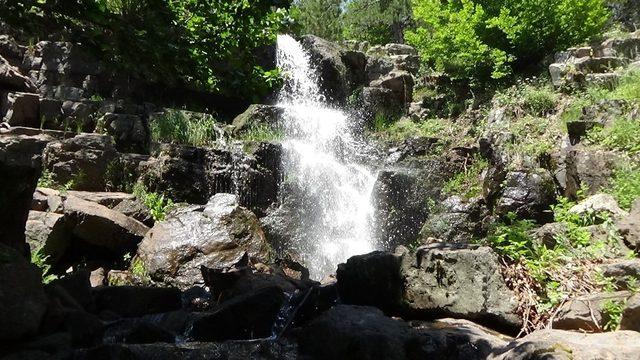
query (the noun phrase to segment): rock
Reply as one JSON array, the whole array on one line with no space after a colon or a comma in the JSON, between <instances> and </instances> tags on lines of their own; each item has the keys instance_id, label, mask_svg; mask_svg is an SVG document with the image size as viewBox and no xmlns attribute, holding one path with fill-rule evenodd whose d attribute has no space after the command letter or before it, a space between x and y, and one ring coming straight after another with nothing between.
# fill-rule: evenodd
<instances>
[{"instance_id":1,"label":"rock","mask_svg":"<svg viewBox=\"0 0 640 360\"><path fill-rule=\"evenodd\" d=\"M565 302L559 309L553 320L553 329L578 330L594 332L601 331L608 320L607 315L603 310L603 307L607 301L614 301L623 303L632 294L623 291L623 292L593 294L582 296Z\"/></svg>"},{"instance_id":2,"label":"rock","mask_svg":"<svg viewBox=\"0 0 640 360\"><path fill-rule=\"evenodd\" d=\"M127 193L119 192L99 192L77 191L68 191L66 196L74 197L108 207L108 208L112 209L114 208L123 201L128 200L135 200L135 195Z\"/></svg>"},{"instance_id":3,"label":"rock","mask_svg":"<svg viewBox=\"0 0 640 360\"><path fill-rule=\"evenodd\" d=\"M401 113L402 109L402 104L395 95L392 90L379 87L364 87L360 93L359 106L359 111L365 120L365 122L370 129L375 128L375 120L376 116L395 116Z\"/></svg>"},{"instance_id":4,"label":"rock","mask_svg":"<svg viewBox=\"0 0 640 360\"><path fill-rule=\"evenodd\" d=\"M29 78L25 76L20 73L19 69L11 65L4 57L0 55L0 87L6 90L14 91L35 92L36 88Z\"/></svg>"},{"instance_id":5,"label":"rock","mask_svg":"<svg viewBox=\"0 0 640 360\"><path fill-rule=\"evenodd\" d=\"M87 243L122 254L133 251L148 231L149 229L143 224L116 211L110 209L102 205L77 198L69 195L64 202L64 208L65 220L69 225L74 236Z\"/></svg>"},{"instance_id":6,"label":"rock","mask_svg":"<svg viewBox=\"0 0 640 360\"><path fill-rule=\"evenodd\" d=\"M90 283L91 287L97 287L101 286L106 285L106 270L103 268L99 268L92 271L91 270L90 277Z\"/></svg>"},{"instance_id":7,"label":"rock","mask_svg":"<svg viewBox=\"0 0 640 360\"><path fill-rule=\"evenodd\" d=\"M14 248L24 255L29 254L25 241L25 227L35 188L40 175L41 157L42 149L51 138L45 135L28 136L24 135L7 135L0 132L0 174L4 174L0 178L0 243Z\"/></svg>"},{"instance_id":8,"label":"rock","mask_svg":"<svg viewBox=\"0 0 640 360\"><path fill-rule=\"evenodd\" d=\"M502 190L495 204L494 212L498 215L505 216L509 213L513 212L520 218L536 219L543 222L552 216L548 212L549 206L555 202L555 186L552 178L548 172L542 169L538 169L531 171L512 171L508 172L502 185ZM491 204L491 198L486 198L487 202Z\"/></svg>"},{"instance_id":9,"label":"rock","mask_svg":"<svg viewBox=\"0 0 640 360\"><path fill-rule=\"evenodd\" d=\"M40 251L42 255L47 257L46 263L51 264L56 264L64 254L68 247L71 240L71 234L66 224L64 215L48 212L34 211L30 211L25 230L26 240L33 252Z\"/></svg>"},{"instance_id":10,"label":"rock","mask_svg":"<svg viewBox=\"0 0 640 360\"><path fill-rule=\"evenodd\" d=\"M384 56L369 56L366 67L367 79L370 83L371 82L375 81L394 70L395 66L394 62L388 57Z\"/></svg>"},{"instance_id":11,"label":"rock","mask_svg":"<svg viewBox=\"0 0 640 360\"><path fill-rule=\"evenodd\" d=\"M640 334L632 331L620 331L598 334L589 334L559 330L540 330L513 342L506 348L489 356L488 360L513 360L536 359L570 359L579 360L608 359L627 360L636 359L640 346Z\"/></svg>"},{"instance_id":12,"label":"rock","mask_svg":"<svg viewBox=\"0 0 640 360\"><path fill-rule=\"evenodd\" d=\"M407 312L414 315L432 317L451 317L465 319L480 323L495 329L513 331L520 328L522 321L516 313L517 303L514 293L508 288L501 273L498 257L491 248L468 245L457 245L440 243L420 247L414 255L405 255L401 270L405 280L404 297Z\"/></svg>"},{"instance_id":13,"label":"rock","mask_svg":"<svg viewBox=\"0 0 640 360\"><path fill-rule=\"evenodd\" d=\"M252 104L245 112L235 117L232 123L234 134L239 134L256 127L261 127L276 128L280 125L279 121L283 113L284 109L273 105Z\"/></svg>"},{"instance_id":14,"label":"rock","mask_svg":"<svg viewBox=\"0 0 640 360\"><path fill-rule=\"evenodd\" d=\"M179 290L174 288L140 287L128 286L107 286L93 289L96 305L98 311L111 311L123 317L138 317L149 314L154 314L163 313L176 310L181 308L181 294Z\"/></svg>"},{"instance_id":15,"label":"rock","mask_svg":"<svg viewBox=\"0 0 640 360\"><path fill-rule=\"evenodd\" d=\"M548 223L535 230L533 234L534 239L539 243L545 245L549 249L553 248L558 244L558 240L566 236L569 230L566 223Z\"/></svg>"},{"instance_id":16,"label":"rock","mask_svg":"<svg viewBox=\"0 0 640 360\"><path fill-rule=\"evenodd\" d=\"M605 214L611 216L615 219L619 219L624 217L629 214L621 209L618 205L614 197L608 194L597 194L591 196L572 207L569 211L571 213L580 215L599 214Z\"/></svg>"},{"instance_id":17,"label":"rock","mask_svg":"<svg viewBox=\"0 0 640 360\"><path fill-rule=\"evenodd\" d=\"M107 175L110 164L116 161L118 155L112 143L111 137L97 134L81 134L69 139L50 143L46 147L44 154L43 164L53 175L56 182L60 184L73 183L73 188L77 190L94 191L105 191Z\"/></svg>"},{"instance_id":18,"label":"rock","mask_svg":"<svg viewBox=\"0 0 640 360\"><path fill-rule=\"evenodd\" d=\"M406 104L412 101L414 81L412 75L405 71L393 71L371 82L370 86L375 87L382 87L391 90L400 104Z\"/></svg>"},{"instance_id":19,"label":"rock","mask_svg":"<svg viewBox=\"0 0 640 360\"><path fill-rule=\"evenodd\" d=\"M381 311L375 308L358 306L339 305L322 314L302 329L299 338L300 352L314 359L390 359L410 359L413 351L419 355L420 341L419 336L406 324L401 321L385 317Z\"/></svg>"},{"instance_id":20,"label":"rock","mask_svg":"<svg viewBox=\"0 0 640 360\"><path fill-rule=\"evenodd\" d=\"M152 323L147 321L141 321L137 319L125 319L110 324L105 328L104 337L108 343L137 344L164 343L175 343L175 334Z\"/></svg>"},{"instance_id":21,"label":"rock","mask_svg":"<svg viewBox=\"0 0 640 360\"><path fill-rule=\"evenodd\" d=\"M27 262L20 253L0 243L0 290L0 336L0 342L8 342L18 340L35 334L47 309L48 301L41 282L41 272L33 265Z\"/></svg>"},{"instance_id":22,"label":"rock","mask_svg":"<svg viewBox=\"0 0 640 360\"><path fill-rule=\"evenodd\" d=\"M627 330L640 331L640 295L634 294L629 298L627 300L622 315L620 326L620 330Z\"/></svg>"},{"instance_id":23,"label":"rock","mask_svg":"<svg viewBox=\"0 0 640 360\"><path fill-rule=\"evenodd\" d=\"M36 94L17 92L12 93L7 93L2 96L0 100L0 113L4 115L3 121L7 122L12 126L23 126L36 128L40 127L39 106L39 96Z\"/></svg>"},{"instance_id":24,"label":"rock","mask_svg":"<svg viewBox=\"0 0 640 360\"><path fill-rule=\"evenodd\" d=\"M629 215L617 221L616 226L626 245L635 250L638 251L640 250L640 198L633 203L633 204Z\"/></svg>"},{"instance_id":25,"label":"rock","mask_svg":"<svg viewBox=\"0 0 640 360\"><path fill-rule=\"evenodd\" d=\"M602 275L614 279L616 286L622 290L627 290L627 281L630 279L635 279L640 281L640 259L630 259L626 260L620 260L616 262L601 265Z\"/></svg>"},{"instance_id":26,"label":"rock","mask_svg":"<svg viewBox=\"0 0 640 360\"><path fill-rule=\"evenodd\" d=\"M57 213L62 213L63 199L58 190L51 189L47 188L37 187L33 195L33 198L31 210L37 211Z\"/></svg>"},{"instance_id":27,"label":"rock","mask_svg":"<svg viewBox=\"0 0 640 360\"><path fill-rule=\"evenodd\" d=\"M98 124L103 127L107 134L113 137L115 141L115 148L121 152L131 153L148 154L151 140L149 125L145 119L137 115L107 113L98 120Z\"/></svg>"},{"instance_id":28,"label":"rock","mask_svg":"<svg viewBox=\"0 0 640 360\"><path fill-rule=\"evenodd\" d=\"M344 104L349 93L348 84L347 69L342 60L341 50L338 45L325 40L313 35L304 35L301 40L302 45L308 52L312 63L318 73L321 91L328 101L339 104Z\"/></svg>"},{"instance_id":29,"label":"rock","mask_svg":"<svg viewBox=\"0 0 640 360\"><path fill-rule=\"evenodd\" d=\"M565 154L556 155L558 167L555 171L555 176L557 181L564 190L565 196L574 197L581 188L586 187L588 195L593 195L610 185L614 172L618 165L624 164L627 160L614 152L602 150L592 150L579 145L566 150Z\"/></svg>"},{"instance_id":30,"label":"rock","mask_svg":"<svg viewBox=\"0 0 640 360\"><path fill-rule=\"evenodd\" d=\"M251 258L260 261L267 261L269 254L269 247L257 218L252 212L238 205L238 198L230 194L217 194L211 198L206 206L192 207L181 209L169 215L166 220L155 225L140 244L138 254L150 276L154 279L177 285L184 288L200 283L200 265L212 268L220 268L234 264L247 252Z\"/></svg>"},{"instance_id":31,"label":"rock","mask_svg":"<svg viewBox=\"0 0 640 360\"><path fill-rule=\"evenodd\" d=\"M86 311L94 311L95 307L95 304L90 281L90 272L86 270L79 270L72 273L68 273L52 282L51 286L58 286L65 290L67 294L71 297Z\"/></svg>"},{"instance_id":32,"label":"rock","mask_svg":"<svg viewBox=\"0 0 640 360\"><path fill-rule=\"evenodd\" d=\"M391 56L396 55L418 55L418 54L417 50L409 45L405 44L390 43L384 45L383 48L386 53L387 54Z\"/></svg>"},{"instance_id":33,"label":"rock","mask_svg":"<svg viewBox=\"0 0 640 360\"><path fill-rule=\"evenodd\" d=\"M155 223L150 209L143 203L137 199L125 199L117 204L112 210L117 211L127 216L135 219L139 221L149 227L153 227Z\"/></svg>"},{"instance_id":34,"label":"rock","mask_svg":"<svg viewBox=\"0 0 640 360\"><path fill-rule=\"evenodd\" d=\"M237 297L226 302L213 313L203 315L194 321L190 335L195 341L243 340L268 337L271 333L279 312L285 301L285 294L279 287L267 287L245 295Z\"/></svg>"},{"instance_id":35,"label":"rock","mask_svg":"<svg viewBox=\"0 0 640 360\"><path fill-rule=\"evenodd\" d=\"M375 306L386 312L397 311L402 301L403 280L400 271L401 257L390 253L374 252L369 254L351 257L347 262L338 266L337 273L337 287L341 299L346 304Z\"/></svg>"},{"instance_id":36,"label":"rock","mask_svg":"<svg viewBox=\"0 0 640 360\"><path fill-rule=\"evenodd\" d=\"M23 60L24 54L27 49L28 48L17 43L13 37L9 35L0 35L0 56L4 57L12 66L17 66L21 65Z\"/></svg>"},{"instance_id":37,"label":"rock","mask_svg":"<svg viewBox=\"0 0 640 360\"><path fill-rule=\"evenodd\" d=\"M420 239L424 241L429 238L434 238L453 243L468 243L475 239L482 237L486 232L483 226L482 221L487 214L486 208L482 199L473 199L465 202L461 197L453 196L444 200L438 207L438 211L429 215L420 232Z\"/></svg>"},{"instance_id":38,"label":"rock","mask_svg":"<svg viewBox=\"0 0 640 360\"><path fill-rule=\"evenodd\" d=\"M347 79L349 91L351 92L355 89L364 85L367 83L367 73L366 75L367 58L363 52L352 50L343 50L341 56L342 61L347 69Z\"/></svg>"}]
</instances>

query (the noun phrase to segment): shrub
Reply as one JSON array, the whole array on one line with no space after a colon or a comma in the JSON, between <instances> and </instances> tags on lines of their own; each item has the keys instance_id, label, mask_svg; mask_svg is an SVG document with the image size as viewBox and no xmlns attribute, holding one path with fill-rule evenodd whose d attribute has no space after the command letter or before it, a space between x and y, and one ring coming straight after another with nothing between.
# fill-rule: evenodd
<instances>
[{"instance_id":1,"label":"shrub","mask_svg":"<svg viewBox=\"0 0 640 360\"><path fill-rule=\"evenodd\" d=\"M634 155L640 152L640 142L637 141L640 139L640 121L630 119L619 118L614 121L612 125L604 128L597 127L591 130L588 135L589 140L602 146L610 150L615 150L625 152Z\"/></svg>"},{"instance_id":2,"label":"shrub","mask_svg":"<svg viewBox=\"0 0 640 360\"><path fill-rule=\"evenodd\" d=\"M219 136L217 130L215 120L210 116L202 116L183 111L171 109L167 109L162 113L154 117L150 123L151 131L151 136L153 141L174 143L195 146L205 146L213 144Z\"/></svg>"},{"instance_id":3,"label":"shrub","mask_svg":"<svg viewBox=\"0 0 640 360\"><path fill-rule=\"evenodd\" d=\"M618 301L611 299L606 301L602 304L601 311L602 309L606 321L604 325L604 331L614 331L619 328L625 306L625 301Z\"/></svg>"},{"instance_id":4,"label":"shrub","mask_svg":"<svg viewBox=\"0 0 640 360\"><path fill-rule=\"evenodd\" d=\"M416 47L424 61L437 71L443 71L455 78L470 79L476 83L505 77L512 72L512 65L518 68L537 63L550 53L578 44L599 34L608 20L608 13L603 0L413 0L415 18L419 28L406 34L408 42Z\"/></svg>"},{"instance_id":5,"label":"shrub","mask_svg":"<svg viewBox=\"0 0 640 360\"><path fill-rule=\"evenodd\" d=\"M636 199L640 198L640 166L633 166L629 165L615 170L610 190L612 194L616 199L621 207L628 210Z\"/></svg>"}]
</instances>

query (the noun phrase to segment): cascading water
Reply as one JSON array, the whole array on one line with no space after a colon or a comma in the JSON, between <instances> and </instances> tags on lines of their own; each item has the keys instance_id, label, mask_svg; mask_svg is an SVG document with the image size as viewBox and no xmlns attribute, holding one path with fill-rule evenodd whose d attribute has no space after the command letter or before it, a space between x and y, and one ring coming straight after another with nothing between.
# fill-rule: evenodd
<instances>
[{"instance_id":1,"label":"cascading water","mask_svg":"<svg viewBox=\"0 0 640 360\"><path fill-rule=\"evenodd\" d=\"M285 152L283 166L286 184L302 193L305 208L309 210L302 219L305 233L293 245L310 271L312 278L319 279L335 271L337 265L351 256L371 252L374 248L372 233L373 207L371 197L376 177L369 169L353 161L353 157L365 145L353 135L351 127L353 120L342 111L331 107L324 99L318 86L319 78L301 44L288 35L280 35L277 42L277 65L284 73L286 83L279 95L279 106L284 109L282 121L285 134L283 145Z\"/></svg>"}]
</instances>

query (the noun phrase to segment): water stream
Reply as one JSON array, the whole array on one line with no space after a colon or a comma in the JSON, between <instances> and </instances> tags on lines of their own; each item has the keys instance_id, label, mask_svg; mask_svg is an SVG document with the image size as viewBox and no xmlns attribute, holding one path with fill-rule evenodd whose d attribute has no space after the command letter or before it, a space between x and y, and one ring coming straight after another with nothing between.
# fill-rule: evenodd
<instances>
[{"instance_id":1,"label":"water stream","mask_svg":"<svg viewBox=\"0 0 640 360\"><path fill-rule=\"evenodd\" d=\"M311 273L312 278L319 279L335 271L338 264L351 256L371 252L375 248L371 232L374 210L371 197L376 177L372 170L356 162L353 158L367 145L354 135L353 126L356 120L351 118L343 111L328 105L319 88L319 77L302 45L289 35L280 35L277 42L277 63L285 78L285 85L278 96L278 105L284 109L282 124L285 132L283 168L287 185L302 193L301 197L306 203L302 205L311 211L302 220L305 233L294 246Z\"/></svg>"}]
</instances>

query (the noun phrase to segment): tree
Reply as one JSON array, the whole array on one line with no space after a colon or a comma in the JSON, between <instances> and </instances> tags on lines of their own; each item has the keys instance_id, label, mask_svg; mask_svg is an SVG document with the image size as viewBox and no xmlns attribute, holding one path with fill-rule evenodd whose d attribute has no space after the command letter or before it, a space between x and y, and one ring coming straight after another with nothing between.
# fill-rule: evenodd
<instances>
[{"instance_id":1,"label":"tree","mask_svg":"<svg viewBox=\"0 0 640 360\"><path fill-rule=\"evenodd\" d=\"M297 4L292 7L291 12L292 16L300 25L304 34L312 34L322 38L335 41L342 39L342 21L341 17L342 13L342 0L300 0Z\"/></svg>"},{"instance_id":2,"label":"tree","mask_svg":"<svg viewBox=\"0 0 640 360\"><path fill-rule=\"evenodd\" d=\"M362 41L367 41L373 44L383 44L392 42L399 43L404 43L404 31L413 24L411 5L410 0L352 0L347 3L343 17L344 25L344 38Z\"/></svg>"},{"instance_id":3,"label":"tree","mask_svg":"<svg viewBox=\"0 0 640 360\"><path fill-rule=\"evenodd\" d=\"M609 16L603 0L413 0L414 15L418 25L416 29L407 33L407 41L417 48L424 62L437 71L445 72L454 78L470 80L474 83L481 83L493 79L504 78L515 70L537 63L549 54L578 44L600 34Z\"/></svg>"}]
</instances>

